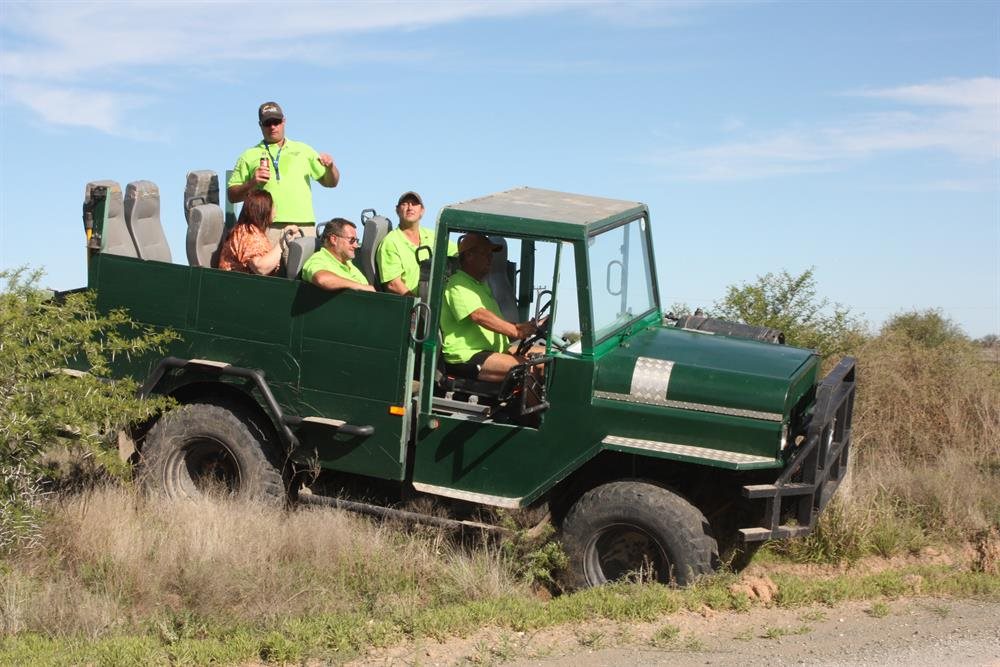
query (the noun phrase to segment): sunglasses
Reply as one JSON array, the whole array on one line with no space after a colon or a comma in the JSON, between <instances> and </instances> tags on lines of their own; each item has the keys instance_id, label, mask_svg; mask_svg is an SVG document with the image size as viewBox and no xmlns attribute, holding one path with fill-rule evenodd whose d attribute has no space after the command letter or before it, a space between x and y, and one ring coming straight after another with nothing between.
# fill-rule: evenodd
<instances>
[{"instance_id":1,"label":"sunglasses","mask_svg":"<svg viewBox=\"0 0 1000 667\"><path fill-rule=\"evenodd\" d=\"M338 235L334 235L342 239L347 240L349 244L356 245L360 245L360 241L357 236L351 237L342 236Z\"/></svg>"},{"instance_id":2,"label":"sunglasses","mask_svg":"<svg viewBox=\"0 0 1000 667\"><path fill-rule=\"evenodd\" d=\"M259 124L263 127L274 127L283 123L284 119L270 119Z\"/></svg>"}]
</instances>

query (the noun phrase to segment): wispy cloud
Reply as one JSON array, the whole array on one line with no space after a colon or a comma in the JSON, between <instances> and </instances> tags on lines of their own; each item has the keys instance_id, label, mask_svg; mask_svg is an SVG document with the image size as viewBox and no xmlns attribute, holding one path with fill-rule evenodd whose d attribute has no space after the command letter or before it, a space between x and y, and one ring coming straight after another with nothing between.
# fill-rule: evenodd
<instances>
[{"instance_id":1,"label":"wispy cloud","mask_svg":"<svg viewBox=\"0 0 1000 667\"><path fill-rule=\"evenodd\" d=\"M747 125L743 139L702 147L665 149L648 156L646 162L662 167L671 177L695 180L751 180L785 174L836 171L850 164L882 154L928 150L944 152L972 162L991 162L1000 158L1000 79L985 77L970 79L953 79L915 85L842 93L854 97L883 100L898 107L888 111L861 111L849 117L826 123L806 124L755 132Z\"/></svg>"},{"instance_id":2,"label":"wispy cloud","mask_svg":"<svg viewBox=\"0 0 1000 667\"><path fill-rule=\"evenodd\" d=\"M440 24L564 10L582 5L565 1L535 2L345 2L341 3L285 2L277 13L272 2L128 2L100 3L70 2L18 3L0 2L0 75L4 82L7 103L21 104L35 111L42 123L90 127L101 132L120 133L124 118L138 107L155 102L173 68L225 67L259 59L327 62L338 66L358 60L414 59L414 53L366 47L350 37L376 31L417 30ZM115 82L128 78L136 92L125 92ZM72 113L86 105L100 113Z\"/></svg>"}]
</instances>

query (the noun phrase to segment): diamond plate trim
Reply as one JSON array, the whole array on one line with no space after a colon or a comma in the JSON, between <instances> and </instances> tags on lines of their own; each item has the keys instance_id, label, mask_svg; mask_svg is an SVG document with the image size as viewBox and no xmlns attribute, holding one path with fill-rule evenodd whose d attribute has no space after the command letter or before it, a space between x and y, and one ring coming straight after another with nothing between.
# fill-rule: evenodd
<instances>
[{"instance_id":1,"label":"diamond plate trim","mask_svg":"<svg viewBox=\"0 0 1000 667\"><path fill-rule=\"evenodd\" d=\"M609 435L603 439L602 443L652 451L682 455L701 459L740 464L759 463L772 463L776 460L772 458L698 447L694 446Z\"/></svg>"},{"instance_id":2,"label":"diamond plate trim","mask_svg":"<svg viewBox=\"0 0 1000 667\"><path fill-rule=\"evenodd\" d=\"M514 509L521 507L521 498L514 498L490 495L464 491L459 490L447 487L443 487L421 483L414 481L413 486L417 491L483 504Z\"/></svg>"},{"instance_id":3,"label":"diamond plate trim","mask_svg":"<svg viewBox=\"0 0 1000 667\"><path fill-rule=\"evenodd\" d=\"M639 401L651 401L662 400L666 398L672 370L674 366L674 361L653 358L639 357L636 361L631 382L630 395Z\"/></svg>"},{"instance_id":4,"label":"diamond plate trim","mask_svg":"<svg viewBox=\"0 0 1000 667\"><path fill-rule=\"evenodd\" d=\"M315 416L303 417L301 422L320 424L339 428L346 423L344 420L332 419Z\"/></svg>"},{"instance_id":5,"label":"diamond plate trim","mask_svg":"<svg viewBox=\"0 0 1000 667\"><path fill-rule=\"evenodd\" d=\"M655 405L674 408L758 419L780 422L784 419L780 413L773 413L688 402L671 400L663 398L657 399L638 399L630 394L623 394L615 392L595 391L594 397L631 403Z\"/></svg>"}]
</instances>

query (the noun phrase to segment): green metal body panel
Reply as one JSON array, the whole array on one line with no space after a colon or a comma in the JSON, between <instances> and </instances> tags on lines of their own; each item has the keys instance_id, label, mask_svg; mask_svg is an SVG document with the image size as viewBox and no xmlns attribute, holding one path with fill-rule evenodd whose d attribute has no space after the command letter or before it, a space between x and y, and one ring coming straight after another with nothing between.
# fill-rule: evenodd
<instances>
[{"instance_id":1,"label":"green metal body panel","mask_svg":"<svg viewBox=\"0 0 1000 667\"><path fill-rule=\"evenodd\" d=\"M374 426L375 434L367 438L345 438L323 424L307 424L300 429L301 455L338 470L389 479L403 479L406 417L389 414L389 406L407 406L411 389L412 350L409 341L409 321L414 299L395 295L354 292L329 293L302 282L98 254L91 259L91 286L97 290L99 309L127 308L137 321L176 330L182 338L168 352L175 357L204 359L263 371L286 415L335 419ZM151 358L129 364L124 359L118 368L143 382L159 360ZM165 385L176 389L177 379ZM199 379L188 373L184 381Z\"/></svg>"}]
</instances>

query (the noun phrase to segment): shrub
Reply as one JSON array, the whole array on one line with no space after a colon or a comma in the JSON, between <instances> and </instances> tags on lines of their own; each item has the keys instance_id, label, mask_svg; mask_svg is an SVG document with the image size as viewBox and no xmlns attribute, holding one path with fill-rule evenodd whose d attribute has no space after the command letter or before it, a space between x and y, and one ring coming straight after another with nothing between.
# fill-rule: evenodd
<instances>
[{"instance_id":1,"label":"shrub","mask_svg":"<svg viewBox=\"0 0 1000 667\"><path fill-rule=\"evenodd\" d=\"M788 344L817 350L824 357L843 354L856 347L866 338L865 324L850 313L850 309L817 297L815 271L811 268L798 275L793 275L784 270L777 274L769 273L758 277L755 282L729 287L725 296L715 304L713 316L750 325L770 327L784 332Z\"/></svg>"},{"instance_id":2,"label":"shrub","mask_svg":"<svg viewBox=\"0 0 1000 667\"><path fill-rule=\"evenodd\" d=\"M100 378L108 372L110 362L118 355L138 355L161 347L174 337L170 334L136 327L121 310L102 315L95 311L92 295L74 292L58 299L36 286L42 272L22 269L0 272L0 280L7 285L0 295L0 330L4 331L0 347L0 552L23 540L31 540L37 529L35 509L42 490L41 482L46 472L41 458L50 451L71 445L84 456L114 469L123 470L107 443L106 433L114 433L127 423L145 418L165 405L164 400L142 401L135 397L136 385L128 380L108 382ZM90 372L71 375L61 371L70 365Z\"/></svg>"}]
</instances>

